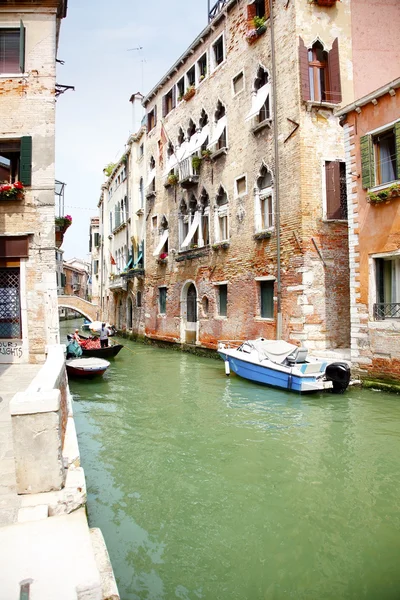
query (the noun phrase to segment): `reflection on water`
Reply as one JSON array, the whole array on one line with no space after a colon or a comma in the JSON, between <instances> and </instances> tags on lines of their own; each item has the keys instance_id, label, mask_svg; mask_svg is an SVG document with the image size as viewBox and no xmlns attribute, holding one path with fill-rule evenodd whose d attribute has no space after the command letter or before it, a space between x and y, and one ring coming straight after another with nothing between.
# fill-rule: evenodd
<instances>
[{"instance_id":1,"label":"reflection on water","mask_svg":"<svg viewBox=\"0 0 400 600\"><path fill-rule=\"evenodd\" d=\"M400 597L399 549L400 401L396 395L352 389L342 396L326 395L300 396L257 386L233 376L226 378L222 362L125 342L132 352L122 350L101 381L71 382L79 440L89 491L88 509L91 525L101 527L107 543L123 600L168 600L173 598L218 600L305 599L392 599Z\"/></svg>"}]
</instances>

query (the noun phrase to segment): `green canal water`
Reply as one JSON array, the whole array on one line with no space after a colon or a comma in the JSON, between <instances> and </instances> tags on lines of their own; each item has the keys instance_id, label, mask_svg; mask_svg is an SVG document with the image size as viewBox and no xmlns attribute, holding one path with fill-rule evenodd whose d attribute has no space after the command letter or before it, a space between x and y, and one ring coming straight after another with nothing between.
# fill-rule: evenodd
<instances>
[{"instance_id":1,"label":"green canal water","mask_svg":"<svg viewBox=\"0 0 400 600\"><path fill-rule=\"evenodd\" d=\"M400 598L400 396L369 390L351 389L344 396L326 395L298 396L257 386L233 376L226 378L223 362L124 341L127 347L118 355L102 380L71 382L82 463L86 474L88 490L88 512L91 526L101 528L109 550L122 600L198 600L352 599L389 600ZM71 321L63 329L73 329Z\"/></svg>"}]
</instances>

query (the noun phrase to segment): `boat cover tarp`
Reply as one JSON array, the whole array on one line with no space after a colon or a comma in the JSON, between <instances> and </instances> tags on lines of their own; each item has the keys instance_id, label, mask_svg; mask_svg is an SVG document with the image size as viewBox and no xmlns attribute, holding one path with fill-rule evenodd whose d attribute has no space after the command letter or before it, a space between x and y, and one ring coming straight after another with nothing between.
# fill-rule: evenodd
<instances>
[{"instance_id":1,"label":"boat cover tarp","mask_svg":"<svg viewBox=\"0 0 400 600\"><path fill-rule=\"evenodd\" d=\"M80 345L76 340L72 340L66 347L67 355L71 355L77 357L81 357L82 355L82 349Z\"/></svg>"},{"instance_id":2,"label":"boat cover tarp","mask_svg":"<svg viewBox=\"0 0 400 600\"><path fill-rule=\"evenodd\" d=\"M281 340L266 340L258 339L251 342L251 344L258 353L260 361L267 359L279 364L283 363L285 359L297 349L297 346Z\"/></svg>"}]
</instances>

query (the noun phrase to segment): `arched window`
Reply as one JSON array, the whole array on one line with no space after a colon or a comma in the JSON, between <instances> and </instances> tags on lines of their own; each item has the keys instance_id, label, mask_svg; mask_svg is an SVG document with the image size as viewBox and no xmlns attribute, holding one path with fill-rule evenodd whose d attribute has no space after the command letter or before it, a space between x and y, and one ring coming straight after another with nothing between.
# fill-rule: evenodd
<instances>
[{"instance_id":1,"label":"arched window","mask_svg":"<svg viewBox=\"0 0 400 600\"><path fill-rule=\"evenodd\" d=\"M179 128L178 137L178 144L181 145L182 145L185 139L185 136L182 127Z\"/></svg>"},{"instance_id":2,"label":"arched window","mask_svg":"<svg viewBox=\"0 0 400 600\"><path fill-rule=\"evenodd\" d=\"M169 142L167 148L167 157L170 158L174 153L174 147L172 143L173 142Z\"/></svg>"},{"instance_id":3,"label":"arched window","mask_svg":"<svg viewBox=\"0 0 400 600\"><path fill-rule=\"evenodd\" d=\"M154 156L151 156L149 161L149 165L150 169L151 170L155 169L156 165L155 161Z\"/></svg>"},{"instance_id":4,"label":"arched window","mask_svg":"<svg viewBox=\"0 0 400 600\"><path fill-rule=\"evenodd\" d=\"M228 197L225 189L220 185L216 198L217 209L215 212L215 231L216 241L225 241L229 239L228 222Z\"/></svg>"},{"instance_id":5,"label":"arched window","mask_svg":"<svg viewBox=\"0 0 400 600\"><path fill-rule=\"evenodd\" d=\"M208 124L209 120L208 121L208 116L205 110L203 109L202 109L199 122L200 127L202 128L206 125Z\"/></svg>"},{"instance_id":6,"label":"arched window","mask_svg":"<svg viewBox=\"0 0 400 600\"><path fill-rule=\"evenodd\" d=\"M329 100L329 81L328 58L328 52L324 50L322 43L318 39L308 51L309 79L311 100L322 102Z\"/></svg>"},{"instance_id":7,"label":"arched window","mask_svg":"<svg viewBox=\"0 0 400 600\"><path fill-rule=\"evenodd\" d=\"M128 297L127 306L127 327L130 331L132 329L133 319L133 306L131 297Z\"/></svg>"},{"instance_id":8,"label":"arched window","mask_svg":"<svg viewBox=\"0 0 400 600\"><path fill-rule=\"evenodd\" d=\"M179 206L179 246L181 247L183 242L188 234L189 228L189 215L187 206L186 202L182 199Z\"/></svg>"},{"instance_id":9,"label":"arched window","mask_svg":"<svg viewBox=\"0 0 400 600\"><path fill-rule=\"evenodd\" d=\"M262 165L257 180L255 191L255 209L256 225L255 223L256 232L259 231L267 230L273 227L274 223L273 185L272 174L265 165Z\"/></svg>"},{"instance_id":10,"label":"arched window","mask_svg":"<svg viewBox=\"0 0 400 600\"><path fill-rule=\"evenodd\" d=\"M189 125L187 131L187 138L189 141L196 132L196 126L193 120L191 119L190 118Z\"/></svg>"},{"instance_id":11,"label":"arched window","mask_svg":"<svg viewBox=\"0 0 400 600\"><path fill-rule=\"evenodd\" d=\"M268 72L264 67L260 65L257 71L257 73L256 77L254 81L254 89L257 91L269 82L269 76Z\"/></svg>"},{"instance_id":12,"label":"arched window","mask_svg":"<svg viewBox=\"0 0 400 600\"><path fill-rule=\"evenodd\" d=\"M137 291L136 298L136 304L137 308L141 308L142 306L142 293L141 291Z\"/></svg>"},{"instance_id":13,"label":"arched window","mask_svg":"<svg viewBox=\"0 0 400 600\"><path fill-rule=\"evenodd\" d=\"M221 101L218 101L216 110L214 115L215 121L217 121L221 119L221 118L225 116L226 112L225 106L223 105Z\"/></svg>"},{"instance_id":14,"label":"arched window","mask_svg":"<svg viewBox=\"0 0 400 600\"><path fill-rule=\"evenodd\" d=\"M196 289L193 283L191 283L188 288L187 293L187 322L191 322L193 323L197 322L197 294Z\"/></svg>"},{"instance_id":15,"label":"arched window","mask_svg":"<svg viewBox=\"0 0 400 600\"><path fill-rule=\"evenodd\" d=\"M269 76L268 71L261 65L259 65L253 87L254 91L253 92L252 106L251 117L255 119L258 124L271 118L270 111L270 95Z\"/></svg>"},{"instance_id":16,"label":"arched window","mask_svg":"<svg viewBox=\"0 0 400 600\"><path fill-rule=\"evenodd\" d=\"M206 190L203 188L199 199L199 203L201 211L201 227L200 225L201 240L203 245L208 245L210 242L210 227L209 223L210 215L210 203L209 196Z\"/></svg>"},{"instance_id":17,"label":"arched window","mask_svg":"<svg viewBox=\"0 0 400 600\"><path fill-rule=\"evenodd\" d=\"M218 101L216 110L214 114L214 124L211 136L211 140L208 147L213 152L220 150L227 147L226 122L226 110L224 106L221 101Z\"/></svg>"}]
</instances>

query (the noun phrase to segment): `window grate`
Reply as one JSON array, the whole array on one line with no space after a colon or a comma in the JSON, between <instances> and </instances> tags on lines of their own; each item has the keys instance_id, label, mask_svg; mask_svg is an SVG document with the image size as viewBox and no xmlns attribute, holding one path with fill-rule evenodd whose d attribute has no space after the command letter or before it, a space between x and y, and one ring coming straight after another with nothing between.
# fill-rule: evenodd
<instances>
[{"instance_id":1,"label":"window grate","mask_svg":"<svg viewBox=\"0 0 400 600\"><path fill-rule=\"evenodd\" d=\"M20 298L20 273L18 268L9 269L3 267L0 271L0 338L21 338Z\"/></svg>"},{"instance_id":2,"label":"window grate","mask_svg":"<svg viewBox=\"0 0 400 600\"><path fill-rule=\"evenodd\" d=\"M374 320L384 320L388 318L396 318L400 319L400 303L377 303L373 305Z\"/></svg>"}]
</instances>

